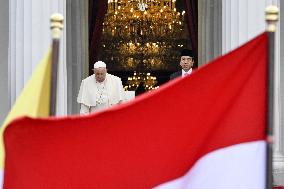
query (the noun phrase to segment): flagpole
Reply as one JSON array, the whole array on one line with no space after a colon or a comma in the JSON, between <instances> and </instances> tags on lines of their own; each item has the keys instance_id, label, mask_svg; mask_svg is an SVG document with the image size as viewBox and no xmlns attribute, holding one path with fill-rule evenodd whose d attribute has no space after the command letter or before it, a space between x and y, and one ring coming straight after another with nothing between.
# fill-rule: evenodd
<instances>
[{"instance_id":1,"label":"flagpole","mask_svg":"<svg viewBox=\"0 0 284 189\"><path fill-rule=\"evenodd\" d=\"M57 86L57 76L58 70L59 50L59 45L61 33L61 31L63 28L63 16L60 14L56 13L52 15L50 19L51 23L52 41L52 54L51 73L50 102L50 108L49 115L52 116L56 115L56 106Z\"/></svg>"},{"instance_id":2,"label":"flagpole","mask_svg":"<svg viewBox=\"0 0 284 189\"><path fill-rule=\"evenodd\" d=\"M268 70L267 93L267 104L266 123L267 127L266 132L267 139L266 162L266 189L272 189L273 187L273 142L274 119L274 73L275 51L274 52L275 45L275 40L276 24L278 20L278 12L279 12L277 7L272 5L267 7L265 11L266 17L267 28L266 30L268 33Z\"/></svg>"}]
</instances>

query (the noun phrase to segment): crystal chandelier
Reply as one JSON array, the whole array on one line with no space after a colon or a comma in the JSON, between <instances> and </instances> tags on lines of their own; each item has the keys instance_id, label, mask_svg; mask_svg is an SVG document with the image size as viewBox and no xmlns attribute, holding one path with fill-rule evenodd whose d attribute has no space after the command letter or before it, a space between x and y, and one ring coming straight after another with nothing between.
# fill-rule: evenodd
<instances>
[{"instance_id":1,"label":"crystal chandelier","mask_svg":"<svg viewBox=\"0 0 284 189\"><path fill-rule=\"evenodd\" d=\"M146 1L146 3L143 2L143 0L142 1L141 3L140 0L139 1L138 5L137 5L139 10L141 11L145 11L148 7L147 3L146 5L147 1L147 0Z\"/></svg>"},{"instance_id":2,"label":"crystal chandelier","mask_svg":"<svg viewBox=\"0 0 284 189\"><path fill-rule=\"evenodd\" d=\"M150 75L152 74L148 73L138 73L134 72L133 76L128 77L128 85L123 88L126 90L135 90L140 86L138 85L143 85L144 89L147 91L148 91L159 88L160 87L156 86L157 82L156 77Z\"/></svg>"},{"instance_id":3,"label":"crystal chandelier","mask_svg":"<svg viewBox=\"0 0 284 189\"><path fill-rule=\"evenodd\" d=\"M111 71L137 71L137 74L160 70L175 70L177 65L176 61L179 55L179 51L185 46L188 46L188 37L185 32L184 21L185 11L179 12L176 9L176 0L108 0L108 10L103 25L102 47L100 59L104 60L110 65Z\"/></svg>"}]
</instances>

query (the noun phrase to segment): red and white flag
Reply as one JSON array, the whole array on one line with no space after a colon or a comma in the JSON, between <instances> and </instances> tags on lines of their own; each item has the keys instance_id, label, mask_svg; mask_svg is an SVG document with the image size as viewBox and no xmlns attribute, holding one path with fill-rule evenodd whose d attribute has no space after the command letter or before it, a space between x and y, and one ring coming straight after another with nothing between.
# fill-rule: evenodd
<instances>
[{"instance_id":1,"label":"red and white flag","mask_svg":"<svg viewBox=\"0 0 284 189\"><path fill-rule=\"evenodd\" d=\"M178 79L163 86L159 90L143 95L132 102L114 107L108 110L87 116L44 119L21 118L11 123L5 130L4 137L6 153L4 183L4 189L95 188L118 189L170 188L211 189L264 189L265 183L265 137L266 105L267 53L267 32L263 34L234 51L212 62L201 68L188 77Z\"/></svg>"}]
</instances>

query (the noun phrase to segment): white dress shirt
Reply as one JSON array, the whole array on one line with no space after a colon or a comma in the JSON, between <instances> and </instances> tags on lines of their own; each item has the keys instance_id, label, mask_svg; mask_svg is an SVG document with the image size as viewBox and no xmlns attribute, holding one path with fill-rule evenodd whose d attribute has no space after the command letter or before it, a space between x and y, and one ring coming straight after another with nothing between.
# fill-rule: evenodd
<instances>
[{"instance_id":1,"label":"white dress shirt","mask_svg":"<svg viewBox=\"0 0 284 189\"><path fill-rule=\"evenodd\" d=\"M187 71L187 72L182 69L182 77L184 77L191 74L192 72L192 67L191 69Z\"/></svg>"}]
</instances>

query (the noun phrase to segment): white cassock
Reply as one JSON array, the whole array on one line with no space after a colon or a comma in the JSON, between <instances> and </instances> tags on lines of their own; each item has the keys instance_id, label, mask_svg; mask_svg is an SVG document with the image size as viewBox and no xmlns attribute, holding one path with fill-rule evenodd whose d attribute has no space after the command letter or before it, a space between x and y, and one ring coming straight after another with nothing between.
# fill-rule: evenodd
<instances>
[{"instance_id":1,"label":"white cassock","mask_svg":"<svg viewBox=\"0 0 284 189\"><path fill-rule=\"evenodd\" d=\"M80 110L80 114L84 114L94 112L111 106L117 104L125 99L125 94L122 83L121 79L118 77L110 74L106 74L106 78L104 82L97 82L94 74L83 80L82 80L77 100L77 102L82 105L81 106Z\"/></svg>"}]
</instances>

